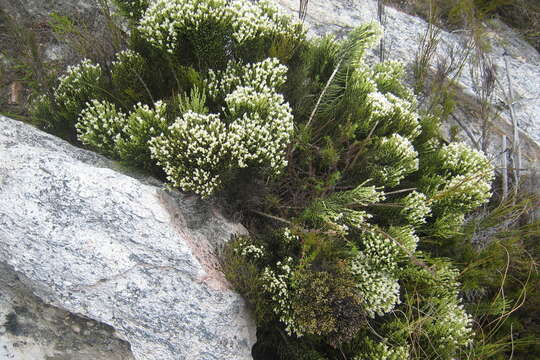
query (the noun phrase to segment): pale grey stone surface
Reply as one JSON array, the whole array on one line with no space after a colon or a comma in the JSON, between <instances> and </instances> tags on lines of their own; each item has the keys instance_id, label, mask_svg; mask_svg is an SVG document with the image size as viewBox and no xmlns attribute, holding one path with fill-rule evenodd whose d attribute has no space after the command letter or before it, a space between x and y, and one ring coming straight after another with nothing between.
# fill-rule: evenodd
<instances>
[{"instance_id":1,"label":"pale grey stone surface","mask_svg":"<svg viewBox=\"0 0 540 360\"><path fill-rule=\"evenodd\" d=\"M26 287L22 285L17 275L9 266L0 263L0 329L0 359L5 360L134 360L128 344L114 336L114 329L98 322L77 316L60 309L45 304L30 292Z\"/></svg>"},{"instance_id":2,"label":"pale grey stone surface","mask_svg":"<svg viewBox=\"0 0 540 360\"><path fill-rule=\"evenodd\" d=\"M76 148L61 140L17 121L0 116L0 261L7 264L21 275L21 281L45 302L109 325L116 329L118 336L130 343L133 354L137 360L162 360L195 359L206 360L251 359L250 351L255 339L255 327L243 299L231 290L219 270L213 251L234 233L243 231L242 227L225 219L211 205L193 197L164 191L159 183L135 179L111 168L114 164L96 154Z\"/></svg>"}]
</instances>

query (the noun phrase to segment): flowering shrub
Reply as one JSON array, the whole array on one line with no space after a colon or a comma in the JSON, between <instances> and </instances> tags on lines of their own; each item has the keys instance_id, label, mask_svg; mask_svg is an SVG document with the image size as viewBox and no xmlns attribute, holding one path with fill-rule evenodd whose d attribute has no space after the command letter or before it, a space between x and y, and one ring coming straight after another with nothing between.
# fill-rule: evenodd
<instances>
[{"instance_id":1,"label":"flowering shrub","mask_svg":"<svg viewBox=\"0 0 540 360\"><path fill-rule=\"evenodd\" d=\"M116 54L116 60L98 65L85 60L67 71L50 97L41 97L36 106L41 117L54 107L61 109L56 119L75 124L77 139L88 147L153 172L174 187L208 198L218 193L246 219L253 236L237 237L225 249L224 271L255 311L261 336L258 345L267 358L298 359L454 359L471 344L473 321L461 301L458 269L429 253L443 251L433 247L459 231L466 215L490 199L493 167L483 154L461 143L442 144L437 119L420 111L416 98L403 82L404 68L400 62L384 62L371 66L362 59L366 49L378 42L380 27L370 24L359 27L342 40L329 37L307 41L303 27L289 17L281 15L270 0L141 0L133 2L115 0L130 19L129 48ZM383 342L373 336L382 333Z\"/></svg>"},{"instance_id":2,"label":"flowering shrub","mask_svg":"<svg viewBox=\"0 0 540 360\"><path fill-rule=\"evenodd\" d=\"M93 64L90 60L85 59L77 65L69 66L65 74L60 77L58 86L55 91L54 95L56 102L63 105L70 111L77 113L84 105L88 101L99 98L102 89L101 85L103 76L101 67L97 64Z\"/></svg>"},{"instance_id":3,"label":"flowering shrub","mask_svg":"<svg viewBox=\"0 0 540 360\"><path fill-rule=\"evenodd\" d=\"M431 325L432 329L427 330L431 333L436 334L439 344L437 344L441 349L447 347L446 351L452 352L461 346L465 346L472 343L472 319L470 315L466 313L462 305L456 303L456 302L445 299L442 301L433 300L437 307L436 311L437 317Z\"/></svg>"},{"instance_id":4,"label":"flowering shrub","mask_svg":"<svg viewBox=\"0 0 540 360\"><path fill-rule=\"evenodd\" d=\"M237 245L234 250L236 253L243 257L248 257L254 259L259 259L263 257L265 253L263 248L254 244L251 243L245 239L240 239Z\"/></svg>"},{"instance_id":5,"label":"flowering shrub","mask_svg":"<svg viewBox=\"0 0 540 360\"><path fill-rule=\"evenodd\" d=\"M406 307L414 304L420 308L420 313L414 318L407 321L418 321L421 328L416 332L410 334L415 338L415 342L422 344L430 344L436 353L445 354L445 358L454 358L473 342L472 317L465 310L461 302L459 291L460 284L457 280L460 272L450 264L443 262L435 262L430 269L413 269L409 268L404 270L404 279L413 279L410 284L421 289L416 296L420 297L405 296Z\"/></svg>"},{"instance_id":6,"label":"flowering shrub","mask_svg":"<svg viewBox=\"0 0 540 360\"><path fill-rule=\"evenodd\" d=\"M359 280L358 286L361 296L364 310L369 317L374 318L376 315L381 316L391 311L400 303L399 294L399 287L398 278L390 273L379 269L375 266L362 254L351 262L351 271Z\"/></svg>"},{"instance_id":7,"label":"flowering shrub","mask_svg":"<svg viewBox=\"0 0 540 360\"><path fill-rule=\"evenodd\" d=\"M400 213L406 220L410 224L416 226L426 223L426 219L431 213L431 209L427 202L427 198L425 194L415 191L414 191L401 199L401 203L403 204L403 208Z\"/></svg>"},{"instance_id":8,"label":"flowering shrub","mask_svg":"<svg viewBox=\"0 0 540 360\"><path fill-rule=\"evenodd\" d=\"M209 70L208 89L209 94L214 98L224 97L240 86L253 88L256 92L264 92L279 89L286 81L287 67L281 64L277 58L269 58L260 62L243 65L235 62L229 62L225 71L217 71Z\"/></svg>"},{"instance_id":9,"label":"flowering shrub","mask_svg":"<svg viewBox=\"0 0 540 360\"><path fill-rule=\"evenodd\" d=\"M80 64L69 66L66 70L58 79L57 86L50 91L48 95L43 94L35 98L31 105L31 111L34 115L34 123L52 133L57 134L71 141L77 141L75 125L81 110L85 108L87 103L93 100L99 100L104 98L105 78L101 66L93 63L87 59L83 59Z\"/></svg>"},{"instance_id":10,"label":"flowering shrub","mask_svg":"<svg viewBox=\"0 0 540 360\"><path fill-rule=\"evenodd\" d=\"M293 315L290 286L290 279L292 275L292 270L291 266L293 261L292 257L287 257L284 262L278 261L276 264L276 271L269 267L266 267L263 271L262 275L263 283L263 288L270 296L274 304L273 311L278 315L279 319L285 326L285 331L290 335L294 334L302 337L304 330L297 325Z\"/></svg>"},{"instance_id":11,"label":"flowering shrub","mask_svg":"<svg viewBox=\"0 0 540 360\"><path fill-rule=\"evenodd\" d=\"M431 166L435 173L430 182L434 179L440 183L438 184L439 192L435 196L434 207L440 211L441 208L453 209L455 211L462 213L469 211L487 202L491 196L491 186L494 176L494 170L493 166L481 151L475 150L463 143L452 143L442 147L438 150L437 155L432 161Z\"/></svg>"},{"instance_id":12,"label":"flowering shrub","mask_svg":"<svg viewBox=\"0 0 540 360\"><path fill-rule=\"evenodd\" d=\"M116 157L116 147L115 143L120 137L124 126L126 122L126 115L119 111L115 105L107 101L92 100L92 102L82 111L78 122L76 126L79 140L84 144L100 152L112 157Z\"/></svg>"},{"instance_id":13,"label":"flowering shrub","mask_svg":"<svg viewBox=\"0 0 540 360\"><path fill-rule=\"evenodd\" d=\"M278 174L286 165L285 152L293 134L293 119L289 105L284 101L284 97L276 92L276 88L285 82L286 68L275 59L268 59L262 62L243 66L231 63L224 72L210 71L208 93L215 99L223 99L225 105L223 119L218 115L197 115L186 113L171 126L170 133L160 137L151 143L152 153L164 169L172 183L186 191L193 191L205 197L209 196L221 187L224 181L234 170L249 167L255 168L272 175Z\"/></svg>"},{"instance_id":14,"label":"flowering shrub","mask_svg":"<svg viewBox=\"0 0 540 360\"><path fill-rule=\"evenodd\" d=\"M361 354L355 357L354 360L401 360L410 359L409 350L407 346L390 346L383 342L375 342L368 338L365 341L368 349Z\"/></svg>"},{"instance_id":15,"label":"flowering shrub","mask_svg":"<svg viewBox=\"0 0 540 360\"><path fill-rule=\"evenodd\" d=\"M278 174L287 164L285 157L285 151L291 140L293 129L293 119L289 105L285 103L282 95L271 92L258 92L252 87L239 87L225 98L230 117L235 119L229 126L229 146L232 158L237 162L237 166L241 168L245 167L249 164L258 164L267 165L270 169L270 173Z\"/></svg>"},{"instance_id":16,"label":"flowering shrub","mask_svg":"<svg viewBox=\"0 0 540 360\"><path fill-rule=\"evenodd\" d=\"M376 142L372 155L370 170L371 177L379 183L389 187L393 187L399 184L401 180L418 169L418 154L415 150L411 142L406 138L398 134L394 134L390 137L383 137Z\"/></svg>"},{"instance_id":17,"label":"flowering shrub","mask_svg":"<svg viewBox=\"0 0 540 360\"><path fill-rule=\"evenodd\" d=\"M395 132L410 139L414 139L419 134L420 128L418 120L418 116L415 112L411 111L411 103L405 99L396 96L391 93L383 94L379 92L374 92L367 95L367 100L371 107L371 116L369 120L369 124L377 128L377 131L387 133Z\"/></svg>"},{"instance_id":18,"label":"flowering shrub","mask_svg":"<svg viewBox=\"0 0 540 360\"><path fill-rule=\"evenodd\" d=\"M391 93L397 97L409 101L412 106L406 106L412 110L416 105L416 99L412 92L401 80L405 74L404 64L399 61L384 61L386 62L381 62L374 65L372 71L371 76L376 84L378 91L384 94Z\"/></svg>"},{"instance_id":19,"label":"flowering shrub","mask_svg":"<svg viewBox=\"0 0 540 360\"><path fill-rule=\"evenodd\" d=\"M484 179L488 183L492 177L490 171L493 167L482 152L474 149L464 143L456 143L451 143L445 146L440 149L440 154L441 168L455 175L469 175L480 174L482 179Z\"/></svg>"},{"instance_id":20,"label":"flowering shrub","mask_svg":"<svg viewBox=\"0 0 540 360\"><path fill-rule=\"evenodd\" d=\"M363 248L351 262L352 273L358 278L358 285L365 308L366 313L373 319L376 314L381 316L391 311L400 303L398 278L396 272L399 263L403 262L409 254L414 253L419 239L411 228L397 228L393 227L389 229L389 234L377 233L375 229L371 231L364 232L356 242Z\"/></svg>"},{"instance_id":21,"label":"flowering shrub","mask_svg":"<svg viewBox=\"0 0 540 360\"><path fill-rule=\"evenodd\" d=\"M77 128L78 139L85 145L114 157L118 157L150 170L160 165L173 186L208 197L232 180L239 169L249 168L258 171L261 176L278 175L287 165L286 150L292 140L293 130L292 110L278 89L284 85L288 68L277 59L260 52L262 61L250 62L239 53L229 60L224 70L216 60L214 69L204 66L179 66L179 70L171 73L156 66L156 61L178 61L164 59L188 41L194 46L191 55L186 54L184 61L194 61L193 56L208 59L213 59L199 50L206 46L225 52L219 58L231 58L229 41L252 48L262 38L264 43L273 39L274 45L279 46L277 38L301 40L304 35L300 25L281 15L270 2L262 1L256 4L241 0L234 1L212 0L205 1L181 0L175 1L140 2L128 4L120 0L119 7L133 17L140 12L142 17L132 25L137 29L133 38L137 51L129 49L119 52L110 67L110 74L104 74L101 67L86 60L68 70L60 80L55 93L55 100L80 119ZM181 91L180 79L185 80L187 89L175 99L154 100L155 96L170 94L172 89L160 89L158 84L152 84L152 72L161 77L174 78ZM112 89L101 89L105 75L110 75ZM36 109L48 108L45 98ZM221 40L217 43L207 43L208 37ZM154 103L154 110L149 107L149 102ZM164 106L168 100L172 106Z\"/></svg>"},{"instance_id":22,"label":"flowering shrub","mask_svg":"<svg viewBox=\"0 0 540 360\"><path fill-rule=\"evenodd\" d=\"M493 169L483 155L465 146L453 144L443 146L438 134L436 119L420 116L413 93L402 83L403 65L396 62L387 62L370 67L358 57L367 41L357 46L346 40L325 39L316 43L308 56L308 71L319 69L307 83L324 94L314 93L316 112L304 111L302 102L292 104L292 113L299 114L295 122L305 132L298 135L295 158L286 168L297 176L307 176L306 181L287 178L284 187L296 184L298 191L289 190L290 196L281 197L285 209L300 208L285 230L267 236L268 252L261 259L259 278L265 285L249 292L264 291L270 295L269 303L257 303L268 310L263 314L279 324L292 339L305 338L308 344L316 338L334 347L354 339L346 356L358 359L402 359L423 354L426 358L451 359L470 344L471 318L460 304L456 274L439 268L432 274L424 260L426 255L417 249L426 233L438 239L460 227L464 214L488 199ZM279 76L270 77L267 70L272 65L269 61L237 71L239 64L231 63L223 71L211 73L210 96L218 97L242 86L254 88L257 84L282 86ZM374 343L370 335L362 340L363 319L388 337L388 343ZM456 191L450 191L463 176L480 177L480 181ZM422 276L424 282L416 288L416 278L408 276L411 268ZM439 345L434 350L425 343L423 335ZM423 324L420 336L413 327L416 320ZM344 58L351 62L340 73L339 65ZM292 210L282 210L280 217L286 218ZM333 72L335 76L334 84L326 85ZM291 352L286 358L294 358L297 353ZM286 261L286 272L281 268ZM402 344L393 347L389 343Z\"/></svg>"},{"instance_id":23,"label":"flowering shrub","mask_svg":"<svg viewBox=\"0 0 540 360\"><path fill-rule=\"evenodd\" d=\"M227 144L227 133L225 125L216 114L200 114L189 111L175 121L169 128L167 134L152 139L150 143L150 151L167 175L167 179L175 186L187 191L193 191L204 197L210 196L222 183L222 173L227 173L230 165L226 162L228 153Z\"/></svg>"},{"instance_id":24,"label":"flowering shrub","mask_svg":"<svg viewBox=\"0 0 540 360\"><path fill-rule=\"evenodd\" d=\"M152 139L168 131L168 122L166 114L167 108L165 102L159 101L154 104L153 109L146 105L139 103L128 116L123 127L121 136L116 139L115 144L116 149L121 159L127 160L144 168L148 169L152 167L154 163L152 159L149 144Z\"/></svg>"},{"instance_id":25,"label":"flowering shrub","mask_svg":"<svg viewBox=\"0 0 540 360\"><path fill-rule=\"evenodd\" d=\"M186 42L190 42L195 50L195 55L198 60L204 62L209 61L204 57L225 55L226 46L233 51L252 45L255 40L259 42L277 37L303 36L299 26L292 22L290 18L280 15L272 2L267 0L258 2L254 4L248 1L240 0L227 1L223 0L210 0L206 1L190 0L159 0L152 3L141 19L138 29L147 41L154 46L171 54L181 51ZM211 32L205 34L210 28Z\"/></svg>"}]
</instances>

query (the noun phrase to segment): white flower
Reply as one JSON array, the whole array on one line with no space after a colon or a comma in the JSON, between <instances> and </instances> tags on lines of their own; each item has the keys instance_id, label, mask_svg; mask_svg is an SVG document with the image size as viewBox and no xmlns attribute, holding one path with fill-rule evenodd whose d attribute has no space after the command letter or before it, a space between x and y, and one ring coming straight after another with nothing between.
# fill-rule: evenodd
<instances>
[{"instance_id":1,"label":"white flower","mask_svg":"<svg viewBox=\"0 0 540 360\"><path fill-rule=\"evenodd\" d=\"M104 101L92 100L80 114L76 127L79 141L93 148L98 149L100 152L110 156L115 156L116 152L115 145L115 141L122 132L126 122L126 115L117 110L116 106L110 102Z\"/></svg>"}]
</instances>

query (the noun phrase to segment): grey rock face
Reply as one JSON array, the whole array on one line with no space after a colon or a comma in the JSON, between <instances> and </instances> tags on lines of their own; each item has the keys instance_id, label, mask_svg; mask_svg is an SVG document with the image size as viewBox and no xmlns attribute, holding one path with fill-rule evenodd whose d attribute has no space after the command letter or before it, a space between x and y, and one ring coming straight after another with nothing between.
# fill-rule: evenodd
<instances>
[{"instance_id":1,"label":"grey rock face","mask_svg":"<svg viewBox=\"0 0 540 360\"><path fill-rule=\"evenodd\" d=\"M128 176L111 169L114 164L95 154L72 146L61 140L17 121L0 116L0 261L10 266L20 275L21 281L46 303L112 326L120 337L130 343L134 357L141 360L198 359L204 360L251 359L250 351L255 339L255 327L242 298L230 289L220 270L213 250L244 228L225 219L210 205L195 198L162 190L160 185Z\"/></svg>"},{"instance_id":2,"label":"grey rock face","mask_svg":"<svg viewBox=\"0 0 540 360\"><path fill-rule=\"evenodd\" d=\"M46 305L22 285L16 273L8 266L0 263L0 359L10 360L134 360L129 344L113 336L114 330L110 327L92 320L83 318L54 307Z\"/></svg>"}]
</instances>

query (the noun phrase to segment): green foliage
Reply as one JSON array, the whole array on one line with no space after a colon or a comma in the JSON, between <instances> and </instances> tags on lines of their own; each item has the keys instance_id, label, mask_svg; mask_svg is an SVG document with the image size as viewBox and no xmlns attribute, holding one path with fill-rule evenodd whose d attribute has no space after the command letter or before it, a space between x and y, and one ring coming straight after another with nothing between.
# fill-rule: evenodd
<instances>
[{"instance_id":1,"label":"green foliage","mask_svg":"<svg viewBox=\"0 0 540 360\"><path fill-rule=\"evenodd\" d=\"M256 4L239 0L228 2L223 0L195 1L176 0L172 1L161 0L152 3L142 17L138 29L146 40L155 47L167 52L172 55L179 55L188 51L192 54L188 61L198 65L201 69L216 68L223 68L230 57L244 59L248 61L259 61L266 57L273 46L289 39L296 41L303 35L300 25L292 23L290 18L281 15L270 1L261 1Z\"/></svg>"},{"instance_id":2,"label":"green foliage","mask_svg":"<svg viewBox=\"0 0 540 360\"><path fill-rule=\"evenodd\" d=\"M409 140L398 134L394 134L390 137L384 137L377 139L371 152L369 169L370 177L379 183L389 187L397 186L406 176L418 170L418 154Z\"/></svg>"},{"instance_id":3,"label":"green foliage","mask_svg":"<svg viewBox=\"0 0 540 360\"><path fill-rule=\"evenodd\" d=\"M425 162L421 166L421 171L425 174L421 180L421 189L427 194L433 195L433 210L441 213L452 211L456 214L468 212L485 203L491 196L491 184L493 180L493 165L487 160L482 152L473 149L463 143L452 143L442 147L431 156L427 157Z\"/></svg>"},{"instance_id":4,"label":"green foliage","mask_svg":"<svg viewBox=\"0 0 540 360\"><path fill-rule=\"evenodd\" d=\"M258 324L263 324L272 321L272 313L268 311L269 306L266 297L260 291L263 285L260 275L260 270L257 263L264 253L264 249L260 245L252 243L252 239L248 237L238 236L229 241L223 249L220 258L227 261L221 261L221 267L224 274L238 292L243 295L248 302L254 314Z\"/></svg>"},{"instance_id":5,"label":"green foliage","mask_svg":"<svg viewBox=\"0 0 540 360\"><path fill-rule=\"evenodd\" d=\"M206 114L210 111L206 105L206 94L201 90L196 87L192 89L189 95L185 94L180 95L176 98L177 102L177 108L179 114L183 114L189 111L191 111L202 114Z\"/></svg>"},{"instance_id":6,"label":"green foliage","mask_svg":"<svg viewBox=\"0 0 540 360\"><path fill-rule=\"evenodd\" d=\"M167 179L175 186L187 191L193 191L204 197L208 197L218 188L222 185L222 175L228 173L228 160L226 127L217 114L199 114L189 111L173 123L166 134L153 138L150 144L150 149L152 156L164 170L167 175Z\"/></svg>"},{"instance_id":7,"label":"green foliage","mask_svg":"<svg viewBox=\"0 0 540 360\"><path fill-rule=\"evenodd\" d=\"M540 224L538 220L528 224L523 221L531 211L538 209L538 197L531 196L518 199L509 199L500 203L490 211L481 213L468 221L459 235L447 240L452 245L438 250L446 256L452 256L462 269L460 278L462 291L466 294L467 307L475 318L476 340L467 355L471 358L480 359L506 359L512 356L516 359L527 359L538 354L537 338L540 330L536 325L538 317L538 292L540 281L537 265L540 253L537 246L540 233Z\"/></svg>"},{"instance_id":8,"label":"green foliage","mask_svg":"<svg viewBox=\"0 0 540 360\"><path fill-rule=\"evenodd\" d=\"M153 155L175 185L186 191L193 191L205 197L209 196L224 185L231 178L234 171L248 167L261 169L261 172L272 175L280 172L286 164L284 157L286 148L291 138L293 124L289 106L284 101L283 96L277 93L276 88L285 82L285 67L279 64L278 59L268 59L263 62L241 66L230 63L224 73L209 72L208 93L214 102L224 104L222 117L217 114L197 114L191 109L184 113L183 117L177 119L171 128L171 134L158 137L150 143ZM207 112L202 95L193 92L190 99L185 97L178 102L181 107L190 107Z\"/></svg>"},{"instance_id":9,"label":"green foliage","mask_svg":"<svg viewBox=\"0 0 540 360\"><path fill-rule=\"evenodd\" d=\"M148 0L114 0L114 3L118 8L124 16L132 21L138 21L142 16L150 4Z\"/></svg>"},{"instance_id":10,"label":"green foliage","mask_svg":"<svg viewBox=\"0 0 540 360\"><path fill-rule=\"evenodd\" d=\"M389 346L383 342L376 342L368 338L365 341L366 347L367 349L361 354L356 356L353 360L369 360L373 359L384 360L400 360L409 358L409 352L407 347L401 346L393 347L395 346Z\"/></svg>"},{"instance_id":11,"label":"green foliage","mask_svg":"<svg viewBox=\"0 0 540 360\"><path fill-rule=\"evenodd\" d=\"M166 104L160 101L154 103L154 108L152 109L145 105L139 103L129 115L125 121L120 135L115 141L115 149L121 159L139 166L150 171L155 165L155 161L151 158L151 154L148 143L154 138L168 132L168 123L166 115Z\"/></svg>"},{"instance_id":12,"label":"green foliage","mask_svg":"<svg viewBox=\"0 0 540 360\"><path fill-rule=\"evenodd\" d=\"M375 35L365 29L340 42L327 38L313 41L304 52L304 100L291 103L299 129L288 172L275 191L281 194L277 212L290 225L280 234L260 238L269 246L259 263L258 279L262 279L260 291L268 295L267 312L273 313L272 327L277 322L291 341L275 350L276 357L289 358L305 344L316 350L314 357L341 358L331 350L337 346L351 359L374 356L423 358L421 354L430 354L427 358L451 359L466 351L471 343L472 321L462 304L456 272L449 263L428 257L417 250L424 234L449 238L460 228L464 215L489 199L493 170L485 156L460 144L444 146L438 135L438 118L419 115L414 95L402 84L403 67L396 63L384 63L371 68L361 61L364 46L373 40L354 38L361 33ZM390 343L400 345L372 347L363 331L371 328L385 335ZM341 315L344 325L336 326L339 322L336 311L356 316ZM464 177L471 178L471 186L460 185ZM267 228L256 228L256 234L265 234ZM335 302L335 294L349 294ZM315 108L306 112L306 102ZM396 191L386 193L380 190L390 188Z\"/></svg>"},{"instance_id":13,"label":"green foliage","mask_svg":"<svg viewBox=\"0 0 540 360\"><path fill-rule=\"evenodd\" d=\"M218 194L230 202L242 191L241 211L252 236L235 237L223 250L223 271L233 286L245 297L255 313L260 339L253 353L257 359L452 359L501 348L498 334L495 342L479 337L481 346L474 342L472 314L478 315L469 302L469 291L477 288L474 279L481 279L488 288L494 282L480 266L460 273L466 263L482 256L468 248L466 253L456 251L455 244L468 232L463 221L490 199L494 168L483 154L459 143L445 144L439 134L440 117L421 111L412 92L403 84L404 68L399 62L385 62L370 67L364 59L364 52L378 41L381 30L376 24L363 25L341 40L330 37L306 40L303 27L280 13L267 1L184 0L128 2L117 0L119 9L130 18L129 49L117 53L115 61L96 64L86 61L69 69L49 95L35 102L35 117L45 126L55 126L71 136L75 133L84 145L159 175L175 187L207 197ZM492 317L506 311L512 303L499 297L490 303L482 302L483 314ZM50 122L44 116L55 113Z\"/></svg>"},{"instance_id":14,"label":"green foliage","mask_svg":"<svg viewBox=\"0 0 540 360\"><path fill-rule=\"evenodd\" d=\"M105 79L101 68L98 64L94 64L89 60L85 59L79 64L68 67L65 73L58 79L58 83L51 96L44 95L37 97L32 105L32 110L36 123L52 133L62 135L70 140L75 140L75 126L79 115L89 102L104 99L105 89Z\"/></svg>"},{"instance_id":15,"label":"green foliage","mask_svg":"<svg viewBox=\"0 0 540 360\"><path fill-rule=\"evenodd\" d=\"M115 105L107 101L92 100L90 104L81 112L79 121L76 126L79 140L84 143L89 147L111 157L117 157L116 142L120 137L124 126L126 122L126 115L119 111Z\"/></svg>"},{"instance_id":16,"label":"green foliage","mask_svg":"<svg viewBox=\"0 0 540 360\"><path fill-rule=\"evenodd\" d=\"M90 60L85 59L80 64L69 67L64 75L59 78L59 83L55 90L55 101L63 106L69 114L78 115L87 102L99 98L103 87L103 76L101 66L92 63Z\"/></svg>"},{"instance_id":17,"label":"green foliage","mask_svg":"<svg viewBox=\"0 0 540 360\"><path fill-rule=\"evenodd\" d=\"M90 148L97 149L110 156L119 157L137 166L152 170L159 165L173 185L207 197L224 188L244 168L259 177L276 175L286 166L285 151L292 138L293 125L291 109L278 89L286 82L287 67L282 64L294 55L294 48L304 41L304 31L300 25L279 14L270 2L251 3L246 1L227 2L215 0L203 2L186 0L177 2L130 3L119 1L117 5L132 18L130 49L118 52L111 64L93 64L88 59L70 68L60 79L52 98L40 97L33 108L36 122L67 137L73 138L74 126L81 113L78 139ZM75 25L70 19L55 16L55 30L60 34L76 32ZM96 109L96 101L111 104L107 109ZM171 103L168 111L161 111L162 102ZM127 116L113 115L113 106ZM281 59L273 58L269 54L279 54ZM172 26L162 27L167 20ZM96 117L100 111L104 117Z\"/></svg>"},{"instance_id":18,"label":"green foliage","mask_svg":"<svg viewBox=\"0 0 540 360\"><path fill-rule=\"evenodd\" d=\"M113 89L118 89L120 93L116 96L125 105L129 104L131 105L141 101L147 103L152 101L152 95L147 87L147 83L149 83L149 69L143 56L131 50L125 50L116 54L116 60L112 62L111 69L111 80Z\"/></svg>"}]
</instances>

